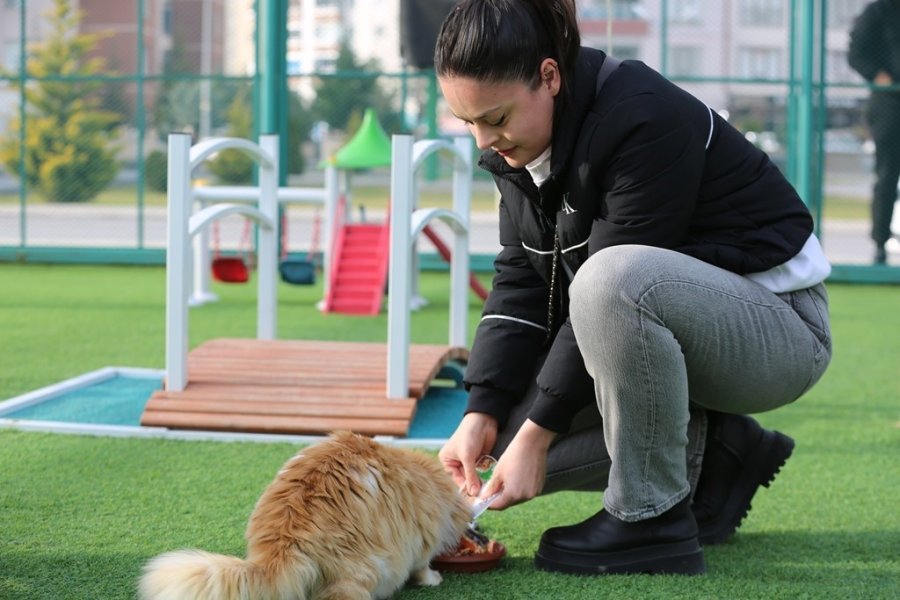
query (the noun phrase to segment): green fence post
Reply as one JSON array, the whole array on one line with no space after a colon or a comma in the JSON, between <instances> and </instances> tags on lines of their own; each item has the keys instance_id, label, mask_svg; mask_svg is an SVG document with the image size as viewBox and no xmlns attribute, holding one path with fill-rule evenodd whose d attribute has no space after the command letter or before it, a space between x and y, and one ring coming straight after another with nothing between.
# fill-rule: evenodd
<instances>
[{"instance_id":1,"label":"green fence post","mask_svg":"<svg viewBox=\"0 0 900 600\"><path fill-rule=\"evenodd\" d=\"M661 7L660 34L660 73L664 76L668 76L668 20L669 16L668 5L668 0L662 0ZM612 18L609 14L607 18Z\"/></svg>"},{"instance_id":2,"label":"green fence post","mask_svg":"<svg viewBox=\"0 0 900 600\"><path fill-rule=\"evenodd\" d=\"M798 29L800 60L800 76L796 112L796 151L798 160L794 184L804 202L810 202L812 186L810 170L812 166L811 160L813 147L814 101L813 87L814 41L814 3L799 2L801 10L798 20L799 25Z\"/></svg>"},{"instance_id":3,"label":"green fence post","mask_svg":"<svg viewBox=\"0 0 900 600\"><path fill-rule=\"evenodd\" d=\"M819 12L818 42L818 73L816 89L816 114L814 132L814 163L820 167L816 172L813 182L812 193L808 203L814 219L814 226L818 236L822 237L821 223L824 209L825 149L825 133L828 123L828 109L826 89L827 81L827 53L828 2L821 2L821 8Z\"/></svg>"},{"instance_id":4,"label":"green fence post","mask_svg":"<svg viewBox=\"0 0 900 600\"><path fill-rule=\"evenodd\" d=\"M279 161L282 166L288 165L286 155L287 141L286 136L287 122L285 108L287 104L286 43L287 0L258 0L257 27L257 72L259 84L259 100L257 108L257 126L260 133L268 133L279 134ZM285 170L283 166L279 171L279 186L286 182Z\"/></svg>"},{"instance_id":5,"label":"green fence post","mask_svg":"<svg viewBox=\"0 0 900 600\"><path fill-rule=\"evenodd\" d=\"M136 112L137 144L136 164L137 172L137 248L143 248L145 244L144 233L145 190L144 157L144 147L146 123L145 112L144 87L145 71L144 67L145 55L144 32L144 8L145 0L138 0L137 7L137 51Z\"/></svg>"},{"instance_id":6,"label":"green fence post","mask_svg":"<svg viewBox=\"0 0 900 600\"><path fill-rule=\"evenodd\" d=\"M439 91L436 73L433 69L428 71L428 104L427 111L428 139L435 139L438 137L437 100ZM435 154L426 158L425 167L425 176L427 181L435 181L438 177L438 158Z\"/></svg>"},{"instance_id":7,"label":"green fence post","mask_svg":"<svg viewBox=\"0 0 900 600\"><path fill-rule=\"evenodd\" d=\"M798 97L796 85L797 70L796 66L797 56L796 52L797 20L797 0L791 0L789 9L788 68L788 102L785 128L786 140L786 175L791 182L796 182L797 174L797 160L796 155L797 145L796 126L798 115Z\"/></svg>"},{"instance_id":8,"label":"green fence post","mask_svg":"<svg viewBox=\"0 0 900 600\"><path fill-rule=\"evenodd\" d=\"M27 213L26 209L27 201L27 182L25 165L26 155L25 145L26 135L26 79L27 75L26 32L26 2L19 2L19 31L20 35L19 46L19 75L18 82L19 104L19 211L19 230L20 246L25 249L27 230L26 223Z\"/></svg>"}]
</instances>

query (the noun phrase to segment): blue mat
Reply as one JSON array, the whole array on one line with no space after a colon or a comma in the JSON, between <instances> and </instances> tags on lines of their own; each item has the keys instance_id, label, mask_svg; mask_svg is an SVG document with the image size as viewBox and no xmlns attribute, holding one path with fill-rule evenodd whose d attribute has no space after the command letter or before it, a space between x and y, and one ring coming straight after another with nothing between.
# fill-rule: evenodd
<instances>
[{"instance_id":1,"label":"blue mat","mask_svg":"<svg viewBox=\"0 0 900 600\"><path fill-rule=\"evenodd\" d=\"M415 439L446 439L450 437L462 419L469 394L464 389L432 387L418 403L416 413L410 427L407 437Z\"/></svg>"},{"instance_id":2,"label":"blue mat","mask_svg":"<svg viewBox=\"0 0 900 600\"><path fill-rule=\"evenodd\" d=\"M145 406L153 392L162 388L162 380L119 375L63 394L39 403L1 415L0 418L71 423L129 426L138 426ZM468 395L461 387L443 387L433 386L418 404L416 413L407 438L420 439L446 439L451 435L462 418ZM453 371L442 371L441 376L455 380L458 386L460 375Z\"/></svg>"},{"instance_id":3,"label":"blue mat","mask_svg":"<svg viewBox=\"0 0 900 600\"><path fill-rule=\"evenodd\" d=\"M3 418L73 423L84 423L108 425L139 426L144 407L153 392L162 388L162 381L148 378L118 376L77 389L39 403L2 415Z\"/></svg>"}]
</instances>

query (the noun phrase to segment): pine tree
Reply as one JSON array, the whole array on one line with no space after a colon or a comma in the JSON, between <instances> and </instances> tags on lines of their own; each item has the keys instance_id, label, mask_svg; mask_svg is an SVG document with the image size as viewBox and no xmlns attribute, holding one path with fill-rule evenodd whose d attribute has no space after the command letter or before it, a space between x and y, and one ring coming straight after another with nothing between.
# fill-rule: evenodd
<instances>
[{"instance_id":1,"label":"pine tree","mask_svg":"<svg viewBox=\"0 0 900 600\"><path fill-rule=\"evenodd\" d=\"M99 36L79 33L80 13L72 9L70 0L54 0L54 5L47 14L51 31L47 38L32 49L27 60L27 76L34 80L25 90L26 107L24 145L24 174L27 182L49 200L57 202L84 202L93 198L108 185L118 171L115 124L121 121L120 115L102 109L101 82L90 78L104 72L104 60L88 56L96 45ZM21 164L20 119L13 117L6 138L0 142L0 162L11 173L19 176Z\"/></svg>"}]
</instances>

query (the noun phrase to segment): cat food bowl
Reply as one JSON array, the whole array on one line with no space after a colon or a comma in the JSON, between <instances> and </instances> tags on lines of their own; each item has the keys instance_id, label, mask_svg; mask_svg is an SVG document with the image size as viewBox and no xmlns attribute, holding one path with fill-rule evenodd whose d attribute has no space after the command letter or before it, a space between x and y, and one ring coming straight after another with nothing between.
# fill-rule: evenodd
<instances>
[{"instance_id":1,"label":"cat food bowl","mask_svg":"<svg viewBox=\"0 0 900 600\"><path fill-rule=\"evenodd\" d=\"M470 573L484 572L496 568L508 551L502 543L489 539L478 531L470 528L465 533L454 551L436 556L431 563L432 568L441 572Z\"/></svg>"},{"instance_id":2,"label":"cat food bowl","mask_svg":"<svg viewBox=\"0 0 900 600\"><path fill-rule=\"evenodd\" d=\"M469 573L476 573L491 570L497 567L507 551L501 543L491 540L489 549L480 554L470 554L466 555L446 554L435 557L431 564L433 569L442 572Z\"/></svg>"}]
</instances>

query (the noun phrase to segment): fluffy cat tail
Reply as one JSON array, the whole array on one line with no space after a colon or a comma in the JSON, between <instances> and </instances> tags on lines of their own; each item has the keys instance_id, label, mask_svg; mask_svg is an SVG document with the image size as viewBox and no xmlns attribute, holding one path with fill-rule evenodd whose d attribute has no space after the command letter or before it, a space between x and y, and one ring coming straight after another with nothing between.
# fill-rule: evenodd
<instances>
[{"instance_id":1,"label":"fluffy cat tail","mask_svg":"<svg viewBox=\"0 0 900 600\"><path fill-rule=\"evenodd\" d=\"M282 568L274 572L271 568L264 569L258 565L240 558L196 550L182 550L163 554L151 560L145 567L139 583L139 599L144 600L233 600L294 598L304 600L315 576L311 569L300 565L293 565L289 574Z\"/></svg>"}]
</instances>

